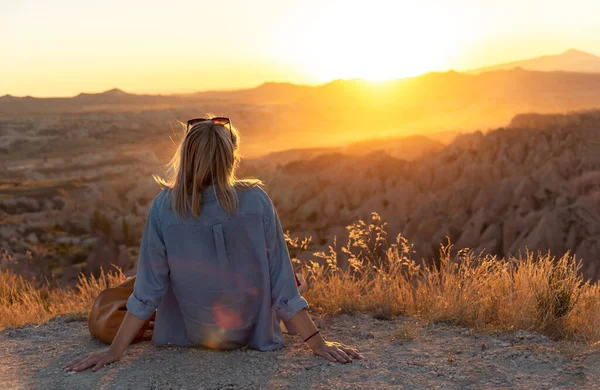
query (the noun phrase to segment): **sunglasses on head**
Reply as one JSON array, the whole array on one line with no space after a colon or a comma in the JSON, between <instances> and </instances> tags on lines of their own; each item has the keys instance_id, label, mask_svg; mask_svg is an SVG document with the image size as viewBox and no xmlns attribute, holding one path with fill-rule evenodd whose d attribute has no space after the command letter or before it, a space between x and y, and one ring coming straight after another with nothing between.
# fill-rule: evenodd
<instances>
[{"instance_id":1,"label":"sunglasses on head","mask_svg":"<svg viewBox=\"0 0 600 390\"><path fill-rule=\"evenodd\" d=\"M231 135L232 142L235 144L235 142L231 126L231 122L229 118L223 117L215 117L213 118L199 118L191 119L187 121L187 131L189 131L191 127L195 126L197 124L208 121L212 121L215 124L223 126L229 125L229 128Z\"/></svg>"}]
</instances>

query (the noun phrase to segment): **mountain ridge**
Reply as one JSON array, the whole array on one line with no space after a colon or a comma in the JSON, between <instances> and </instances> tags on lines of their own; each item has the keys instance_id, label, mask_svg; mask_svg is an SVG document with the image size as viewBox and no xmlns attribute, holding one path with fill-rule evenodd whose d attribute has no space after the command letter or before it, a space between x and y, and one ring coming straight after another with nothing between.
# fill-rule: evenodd
<instances>
[{"instance_id":1,"label":"mountain ridge","mask_svg":"<svg viewBox=\"0 0 600 390\"><path fill-rule=\"evenodd\" d=\"M343 87L378 87L382 88L409 80L435 78L442 75L447 78L454 77L479 75L490 72L501 70L521 70L545 72L584 73L600 73L600 56L572 48L558 54L553 54L496 64L459 72L453 70L428 72L417 76L387 80L381 83L375 83L365 79L356 78L352 79L335 79L319 85L307 85L288 82L281 82L267 81L255 87L223 90L206 90L183 94L179 93L167 94L139 94L127 92L117 87L101 92L82 92L72 97L51 97L15 96L11 94L4 94L0 99L22 99L26 98L41 99L70 99L85 96L103 96L122 97L126 96L163 97L189 97L245 95L256 92L275 92L295 90L333 89ZM576 63L586 63L578 67L574 65Z\"/></svg>"},{"instance_id":2,"label":"mountain ridge","mask_svg":"<svg viewBox=\"0 0 600 390\"><path fill-rule=\"evenodd\" d=\"M573 48L558 54L553 54L502 63L494 65L491 65L469 70L465 73L478 73L519 68L535 71L546 71L548 72L555 71L585 73L600 73L600 57L590 53Z\"/></svg>"},{"instance_id":3,"label":"mountain ridge","mask_svg":"<svg viewBox=\"0 0 600 390\"><path fill-rule=\"evenodd\" d=\"M267 83L257 88L231 91L208 92L190 95L137 95L114 89L98 94L81 95L71 98L26 98L6 97L0 98L0 116L7 117L48 114L69 114L127 112L133 115L141 110L153 112L152 120L144 126L165 126L174 120L184 120L211 112L230 117L235 125L244 131L244 142L246 155L262 155L264 150L280 150L299 147L338 146L366 139L445 131L460 132L504 126L516 115L524 112L555 113L594 109L600 107L600 73L552 72L533 71L522 69L503 69L476 74L453 72L434 72L415 77L393 80L383 83L371 82L364 80L338 80L318 86L299 86L287 83Z\"/></svg>"},{"instance_id":4,"label":"mountain ridge","mask_svg":"<svg viewBox=\"0 0 600 390\"><path fill-rule=\"evenodd\" d=\"M267 90L278 93L285 89L291 89L302 90L306 92L313 91L324 92L342 89L382 91L388 89L401 88L413 82L426 81L454 81L475 80L479 78L492 77L500 73L506 75L527 74L531 76L559 75L572 76L596 76L596 73L559 70L547 71L532 70L519 66L512 68L505 68L491 69L497 66L492 66L489 70L479 73L474 71L458 72L451 70L444 72L429 72L418 76L388 80L383 83L375 83L365 79L339 79L315 86L289 83L266 82L256 87L251 88L217 91L201 91L189 94L139 94L127 92L121 89L117 88L95 93L82 92L74 96L68 97L53 97L15 96L11 94L4 94L0 99L16 101L30 99L41 101L66 101L83 97L146 98L179 99L193 100L197 98L217 96L227 97L231 100ZM600 79L600 67L597 72ZM597 57L600 63L600 57Z\"/></svg>"}]
</instances>

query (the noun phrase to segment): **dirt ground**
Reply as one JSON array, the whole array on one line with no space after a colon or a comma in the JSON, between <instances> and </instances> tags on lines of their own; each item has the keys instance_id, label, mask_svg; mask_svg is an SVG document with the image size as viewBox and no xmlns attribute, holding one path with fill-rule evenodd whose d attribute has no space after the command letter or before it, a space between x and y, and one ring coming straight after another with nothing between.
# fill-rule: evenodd
<instances>
[{"instance_id":1,"label":"dirt ground","mask_svg":"<svg viewBox=\"0 0 600 390\"><path fill-rule=\"evenodd\" d=\"M30 326L0 332L0 389L280 389L304 389L311 388L334 389L560 389L600 389L600 347L589 347L579 344L553 342L543 336L523 331L510 334L495 335L475 333L466 329L442 325L421 325L406 317L384 322L363 314L354 316L344 315L314 319L328 339L340 341L358 347L365 358L345 365L331 363L310 353L297 337L288 337L285 349L272 352L261 352L249 349L224 352L187 348L162 348L145 341L132 346L121 361L96 372L66 373L61 369L67 362L84 353L105 347L87 333L87 322L60 318L38 327Z\"/></svg>"}]
</instances>

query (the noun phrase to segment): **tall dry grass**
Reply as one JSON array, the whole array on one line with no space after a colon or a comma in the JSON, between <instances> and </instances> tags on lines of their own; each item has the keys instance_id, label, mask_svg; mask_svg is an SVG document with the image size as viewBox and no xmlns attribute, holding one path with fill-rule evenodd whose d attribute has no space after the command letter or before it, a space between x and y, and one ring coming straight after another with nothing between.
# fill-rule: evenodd
<instances>
[{"instance_id":1,"label":"tall dry grass","mask_svg":"<svg viewBox=\"0 0 600 390\"><path fill-rule=\"evenodd\" d=\"M415 316L427 321L440 322L480 329L507 331L522 329L533 330L558 339L575 339L592 343L600 340L600 285L583 281L575 256L567 255L557 259L548 254L526 254L520 258L499 259L494 256L478 254L464 248L453 255L451 244L441 246L440 260L438 265L420 264L413 259L413 247L400 235L392 241L388 240L385 223L374 213L368 224L362 221L348 227L349 239L338 255L335 240L328 252L314 254L320 260L296 265L307 281L307 288L304 294L313 309L325 314L368 312L379 318L391 318L398 315ZM53 317L66 314L83 317L87 314L95 297L104 289L124 281L125 277L121 271L102 273L98 278L81 276L75 289L51 288L47 285L35 285L8 271L0 271L0 329L32 323L42 323ZM307 249L309 240L287 240L293 254Z\"/></svg>"},{"instance_id":2,"label":"tall dry grass","mask_svg":"<svg viewBox=\"0 0 600 390\"><path fill-rule=\"evenodd\" d=\"M500 259L494 256L478 254L466 248L452 255L451 244L441 246L439 265L426 265L412 260L413 248L403 237L399 236L392 242L388 241L385 224L375 212L369 224L362 221L349 227L349 240L341 250L347 261L341 261L337 248L331 246L327 253L316 253L317 257L325 260L320 262L312 261L301 269L307 280L307 290L304 294L313 307L327 314L369 312L380 318L391 318L398 315L417 316L427 321L440 322L480 329L507 331L522 329L536 331L557 339L575 339L592 343L600 340L600 284L585 282L579 271L580 265L574 256L567 254L558 259L548 254L526 254L520 258Z\"/></svg>"},{"instance_id":3,"label":"tall dry grass","mask_svg":"<svg viewBox=\"0 0 600 390\"><path fill-rule=\"evenodd\" d=\"M68 315L84 319L88 314L94 300L100 292L107 288L120 283L126 279L125 275L119 270L106 273L102 270L98 277L90 277L80 276L75 289L59 288L52 288L46 283L34 283L8 270L0 270L0 330L27 324L39 324L61 315Z\"/></svg>"}]
</instances>

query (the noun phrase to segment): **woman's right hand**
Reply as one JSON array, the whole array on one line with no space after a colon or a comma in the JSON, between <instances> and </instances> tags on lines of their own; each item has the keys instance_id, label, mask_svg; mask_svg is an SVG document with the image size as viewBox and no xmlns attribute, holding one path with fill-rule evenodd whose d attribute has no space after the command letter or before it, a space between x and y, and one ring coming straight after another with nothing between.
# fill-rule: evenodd
<instances>
[{"instance_id":1,"label":"woman's right hand","mask_svg":"<svg viewBox=\"0 0 600 390\"><path fill-rule=\"evenodd\" d=\"M123 355L113 351L110 347L101 351L96 352L92 352L80 358L74 360L64 367L64 372L77 372L85 370L90 367L93 367L92 371L95 372L101 368L118 361L119 361Z\"/></svg>"},{"instance_id":2,"label":"woman's right hand","mask_svg":"<svg viewBox=\"0 0 600 390\"><path fill-rule=\"evenodd\" d=\"M328 341L320 337L313 343L308 342L310 347L315 355L321 356L332 362L351 363L353 358L360 359L364 358L357 349L341 343Z\"/></svg>"}]
</instances>

